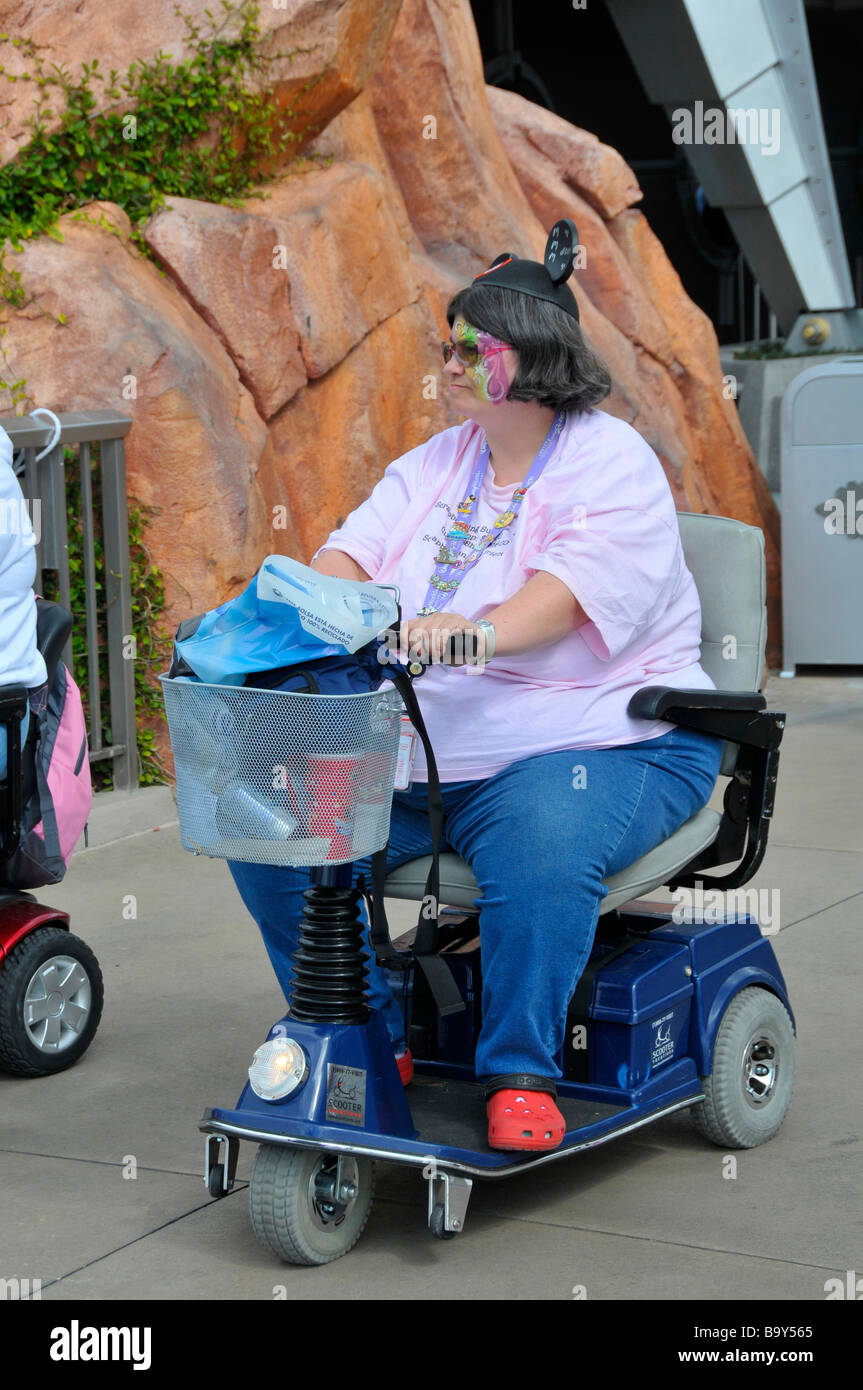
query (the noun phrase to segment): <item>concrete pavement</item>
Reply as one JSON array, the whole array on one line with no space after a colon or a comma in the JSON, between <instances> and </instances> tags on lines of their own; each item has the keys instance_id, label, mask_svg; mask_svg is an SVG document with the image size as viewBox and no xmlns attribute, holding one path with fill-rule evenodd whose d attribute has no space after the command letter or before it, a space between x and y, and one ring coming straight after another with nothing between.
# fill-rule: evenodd
<instances>
[{"instance_id":1,"label":"concrete pavement","mask_svg":"<svg viewBox=\"0 0 863 1390\"><path fill-rule=\"evenodd\" d=\"M736 1153L737 1177L725 1177L727 1156L695 1135L685 1111L593 1151L505 1182L475 1185L464 1233L452 1242L436 1242L425 1229L425 1184L415 1172L379 1164L376 1203L360 1244L345 1258L321 1269L284 1266L259 1246L250 1228L246 1184L255 1150L242 1145L238 1187L223 1202L211 1202L202 1181L203 1139L196 1126L205 1105L234 1103L255 1047L282 1011L282 998L256 929L239 900L225 864L183 852L169 789L142 790L131 800L106 793L96 799L89 850L77 854L64 883L37 896L72 913L72 929L95 949L105 977L105 1011L99 1033L84 1060L58 1077L28 1080L0 1076L0 1190L3 1194L0 1278L40 1279L45 1300L270 1300L281 1284L293 1299L569 1300L584 1285L588 1299L825 1300L825 1280L863 1269L863 1212L859 1198L863 1132L859 1076L863 854L860 777L863 760L863 672L771 677L767 692L770 707L788 709L776 814L764 865L750 886L779 893L781 931L773 940L798 1021L798 1071L792 1108L779 1136L762 1148ZM392 904L391 924L400 927L416 920L413 904ZM138 916L126 916L132 894Z\"/></svg>"}]
</instances>

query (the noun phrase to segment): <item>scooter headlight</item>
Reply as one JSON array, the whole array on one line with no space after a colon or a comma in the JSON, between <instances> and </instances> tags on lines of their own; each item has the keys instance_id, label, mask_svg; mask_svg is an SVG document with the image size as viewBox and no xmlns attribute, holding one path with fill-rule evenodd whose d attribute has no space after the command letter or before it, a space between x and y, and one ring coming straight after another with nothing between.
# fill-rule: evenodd
<instances>
[{"instance_id":1,"label":"scooter headlight","mask_svg":"<svg viewBox=\"0 0 863 1390\"><path fill-rule=\"evenodd\" d=\"M308 1077L308 1066L305 1052L297 1041L281 1036L270 1039L256 1050L249 1071L249 1081L253 1090L260 1098L272 1101L283 1099L299 1088Z\"/></svg>"}]
</instances>

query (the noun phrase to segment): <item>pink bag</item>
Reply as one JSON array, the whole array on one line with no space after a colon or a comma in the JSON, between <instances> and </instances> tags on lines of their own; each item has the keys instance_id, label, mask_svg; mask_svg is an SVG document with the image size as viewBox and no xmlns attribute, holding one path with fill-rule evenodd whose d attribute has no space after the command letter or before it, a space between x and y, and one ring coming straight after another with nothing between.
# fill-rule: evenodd
<instances>
[{"instance_id":1,"label":"pink bag","mask_svg":"<svg viewBox=\"0 0 863 1390\"><path fill-rule=\"evenodd\" d=\"M78 840L85 829L92 803L92 792L86 726L80 690L63 662L59 660L48 695L46 708L37 714L31 709L31 721L22 761L34 758L35 790L23 808L20 843L16 852L7 863L0 865L0 881L10 888L27 889L60 882L63 878Z\"/></svg>"}]
</instances>

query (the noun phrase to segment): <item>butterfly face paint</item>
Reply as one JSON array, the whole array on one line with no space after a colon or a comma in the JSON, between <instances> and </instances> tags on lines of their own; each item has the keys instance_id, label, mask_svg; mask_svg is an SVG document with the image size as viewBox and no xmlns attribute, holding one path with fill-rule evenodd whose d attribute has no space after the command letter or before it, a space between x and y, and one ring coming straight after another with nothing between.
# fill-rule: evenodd
<instances>
[{"instance_id":1,"label":"butterfly face paint","mask_svg":"<svg viewBox=\"0 0 863 1390\"><path fill-rule=\"evenodd\" d=\"M476 328L460 317L453 323L453 339L458 348L466 351L469 356L476 357L473 365L464 364L466 373L480 399L486 402L495 404L504 400L511 385L511 381L504 360L504 353L510 346L490 334Z\"/></svg>"}]
</instances>

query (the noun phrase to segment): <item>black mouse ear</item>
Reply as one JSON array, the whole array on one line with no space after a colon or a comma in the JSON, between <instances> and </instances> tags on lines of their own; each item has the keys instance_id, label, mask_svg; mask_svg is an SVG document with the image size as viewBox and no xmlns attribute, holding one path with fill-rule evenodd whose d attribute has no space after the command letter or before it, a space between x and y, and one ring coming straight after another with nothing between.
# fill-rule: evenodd
<instances>
[{"instance_id":1,"label":"black mouse ear","mask_svg":"<svg viewBox=\"0 0 863 1390\"><path fill-rule=\"evenodd\" d=\"M572 273L575 254L578 246L578 232L571 218L562 218L557 221L549 233L544 256L544 263L552 281L556 285L564 283Z\"/></svg>"}]
</instances>

